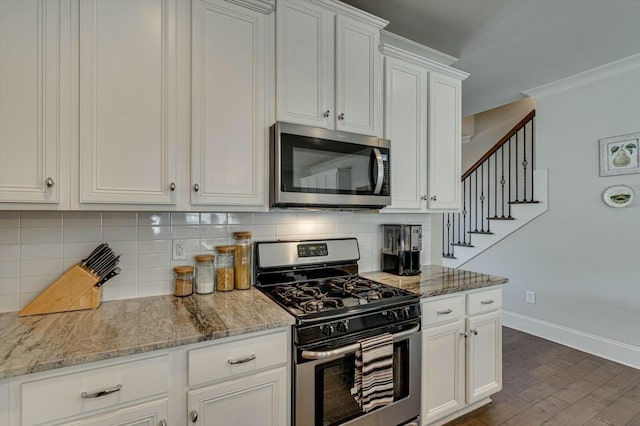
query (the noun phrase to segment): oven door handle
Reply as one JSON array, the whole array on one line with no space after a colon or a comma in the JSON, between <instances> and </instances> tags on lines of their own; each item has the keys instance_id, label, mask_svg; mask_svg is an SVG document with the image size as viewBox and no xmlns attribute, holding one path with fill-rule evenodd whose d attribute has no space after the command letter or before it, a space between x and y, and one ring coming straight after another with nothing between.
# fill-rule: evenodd
<instances>
[{"instance_id":1,"label":"oven door handle","mask_svg":"<svg viewBox=\"0 0 640 426\"><path fill-rule=\"evenodd\" d=\"M314 360L325 359L356 352L360 347L360 343L355 343L343 347L327 351L310 351L304 350L301 355L303 359ZM415 327L404 331L393 334L393 340L396 341L402 340L420 330L420 325L416 325Z\"/></svg>"}]
</instances>

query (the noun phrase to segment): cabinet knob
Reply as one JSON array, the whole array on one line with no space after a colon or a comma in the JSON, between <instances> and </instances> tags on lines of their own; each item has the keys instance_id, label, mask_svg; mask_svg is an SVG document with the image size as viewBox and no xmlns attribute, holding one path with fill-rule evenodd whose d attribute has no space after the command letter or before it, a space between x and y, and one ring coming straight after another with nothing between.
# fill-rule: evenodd
<instances>
[{"instance_id":1,"label":"cabinet knob","mask_svg":"<svg viewBox=\"0 0 640 426\"><path fill-rule=\"evenodd\" d=\"M175 191L176 187L175 183L173 182L171 183L170 184L170 189L171 191Z\"/></svg>"},{"instance_id":2,"label":"cabinet knob","mask_svg":"<svg viewBox=\"0 0 640 426\"><path fill-rule=\"evenodd\" d=\"M478 334L477 330L471 330L470 332L477 336Z\"/></svg>"},{"instance_id":3,"label":"cabinet knob","mask_svg":"<svg viewBox=\"0 0 640 426\"><path fill-rule=\"evenodd\" d=\"M429 198L433 201L437 201L437 196L435 195Z\"/></svg>"},{"instance_id":4,"label":"cabinet knob","mask_svg":"<svg viewBox=\"0 0 640 426\"><path fill-rule=\"evenodd\" d=\"M196 410L192 410L190 413L191 422L196 423L198 419L198 412Z\"/></svg>"},{"instance_id":5,"label":"cabinet knob","mask_svg":"<svg viewBox=\"0 0 640 426\"><path fill-rule=\"evenodd\" d=\"M467 336L469 335L465 332L463 333L461 333L459 334L465 338L469 337Z\"/></svg>"},{"instance_id":6,"label":"cabinet knob","mask_svg":"<svg viewBox=\"0 0 640 426\"><path fill-rule=\"evenodd\" d=\"M165 419L163 419L159 422L159 426L167 426L167 423Z\"/></svg>"},{"instance_id":7,"label":"cabinet knob","mask_svg":"<svg viewBox=\"0 0 640 426\"><path fill-rule=\"evenodd\" d=\"M421 200L427 200L428 198L428 196L427 195L423 195L421 198Z\"/></svg>"},{"instance_id":8,"label":"cabinet knob","mask_svg":"<svg viewBox=\"0 0 640 426\"><path fill-rule=\"evenodd\" d=\"M341 113L338 117L339 120L344 120L345 116L344 113Z\"/></svg>"},{"instance_id":9,"label":"cabinet knob","mask_svg":"<svg viewBox=\"0 0 640 426\"><path fill-rule=\"evenodd\" d=\"M323 116L326 118L330 116L330 110L327 110L327 111L323 113Z\"/></svg>"},{"instance_id":10,"label":"cabinet knob","mask_svg":"<svg viewBox=\"0 0 640 426\"><path fill-rule=\"evenodd\" d=\"M197 192L199 191L199 184L195 183L193 187L194 191Z\"/></svg>"},{"instance_id":11,"label":"cabinet knob","mask_svg":"<svg viewBox=\"0 0 640 426\"><path fill-rule=\"evenodd\" d=\"M55 180L50 177L48 177L45 182L47 187L50 188L54 186L55 184Z\"/></svg>"}]
</instances>

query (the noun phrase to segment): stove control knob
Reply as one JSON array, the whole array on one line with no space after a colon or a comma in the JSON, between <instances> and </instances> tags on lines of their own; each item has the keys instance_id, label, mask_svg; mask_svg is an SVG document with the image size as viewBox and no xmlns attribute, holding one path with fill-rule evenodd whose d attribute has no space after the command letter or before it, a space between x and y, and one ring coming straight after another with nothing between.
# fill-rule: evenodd
<instances>
[{"instance_id":1,"label":"stove control knob","mask_svg":"<svg viewBox=\"0 0 640 426\"><path fill-rule=\"evenodd\" d=\"M337 322L337 330L341 332L346 332L348 329L348 321Z\"/></svg>"},{"instance_id":2,"label":"stove control knob","mask_svg":"<svg viewBox=\"0 0 640 426\"><path fill-rule=\"evenodd\" d=\"M403 319L407 319L410 317L411 313L411 311L409 307L404 307L401 312L401 316Z\"/></svg>"},{"instance_id":3,"label":"stove control knob","mask_svg":"<svg viewBox=\"0 0 640 426\"><path fill-rule=\"evenodd\" d=\"M330 324L329 324L322 326L322 333L326 335L327 336L331 336L334 332L334 326Z\"/></svg>"},{"instance_id":4,"label":"stove control knob","mask_svg":"<svg viewBox=\"0 0 640 426\"><path fill-rule=\"evenodd\" d=\"M387 320L392 321L394 321L398 320L398 313L395 311L388 311L387 314Z\"/></svg>"}]
</instances>

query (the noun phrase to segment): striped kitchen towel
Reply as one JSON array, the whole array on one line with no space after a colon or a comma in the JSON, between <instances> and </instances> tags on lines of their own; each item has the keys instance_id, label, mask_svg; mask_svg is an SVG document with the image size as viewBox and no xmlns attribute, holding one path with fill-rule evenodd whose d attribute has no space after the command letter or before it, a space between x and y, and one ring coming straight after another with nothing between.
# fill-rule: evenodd
<instances>
[{"instance_id":1,"label":"striped kitchen towel","mask_svg":"<svg viewBox=\"0 0 640 426\"><path fill-rule=\"evenodd\" d=\"M378 407L384 406L393 402L394 392L393 363L393 336L387 333L360 341L360 348L356 352L354 386L350 391L364 412L368 412Z\"/></svg>"}]
</instances>

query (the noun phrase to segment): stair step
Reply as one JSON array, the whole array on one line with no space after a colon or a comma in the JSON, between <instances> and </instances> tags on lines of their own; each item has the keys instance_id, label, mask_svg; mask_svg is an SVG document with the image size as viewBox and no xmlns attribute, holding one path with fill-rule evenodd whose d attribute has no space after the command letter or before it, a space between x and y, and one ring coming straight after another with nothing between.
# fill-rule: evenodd
<instances>
[{"instance_id":1,"label":"stair step","mask_svg":"<svg viewBox=\"0 0 640 426\"><path fill-rule=\"evenodd\" d=\"M475 247L471 244L469 243L452 243L449 245L453 246L466 247L471 248Z\"/></svg>"},{"instance_id":2,"label":"stair step","mask_svg":"<svg viewBox=\"0 0 640 426\"><path fill-rule=\"evenodd\" d=\"M468 231L469 234L481 234L488 235L492 235L495 233L488 231Z\"/></svg>"},{"instance_id":3,"label":"stair step","mask_svg":"<svg viewBox=\"0 0 640 426\"><path fill-rule=\"evenodd\" d=\"M452 259L458 259L455 256L451 255L447 255L443 254L442 258L443 256L443 258Z\"/></svg>"},{"instance_id":4,"label":"stair step","mask_svg":"<svg viewBox=\"0 0 640 426\"><path fill-rule=\"evenodd\" d=\"M507 204L536 204L540 203L540 201L528 200L530 201L524 200L520 201L511 201Z\"/></svg>"},{"instance_id":5,"label":"stair step","mask_svg":"<svg viewBox=\"0 0 640 426\"><path fill-rule=\"evenodd\" d=\"M493 217L489 217L486 219L491 220L515 220L515 218L511 217L502 217L497 216Z\"/></svg>"}]
</instances>

